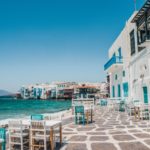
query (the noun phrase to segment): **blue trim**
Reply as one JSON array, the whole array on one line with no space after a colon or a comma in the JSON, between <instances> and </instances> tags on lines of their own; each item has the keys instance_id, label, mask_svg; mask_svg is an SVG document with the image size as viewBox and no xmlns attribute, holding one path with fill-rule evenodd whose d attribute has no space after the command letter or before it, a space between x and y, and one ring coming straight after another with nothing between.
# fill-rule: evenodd
<instances>
[{"instance_id":1,"label":"blue trim","mask_svg":"<svg viewBox=\"0 0 150 150\"><path fill-rule=\"evenodd\" d=\"M113 55L113 56L104 66L104 70L106 70L112 66L112 65L117 64L122 64L123 62L122 57L117 56Z\"/></svg>"}]
</instances>

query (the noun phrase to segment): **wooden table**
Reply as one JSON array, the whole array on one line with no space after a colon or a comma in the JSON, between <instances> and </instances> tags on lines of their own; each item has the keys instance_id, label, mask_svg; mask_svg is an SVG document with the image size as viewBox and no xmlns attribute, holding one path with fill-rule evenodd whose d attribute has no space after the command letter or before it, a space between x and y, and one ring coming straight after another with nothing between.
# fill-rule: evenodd
<instances>
[{"instance_id":1,"label":"wooden table","mask_svg":"<svg viewBox=\"0 0 150 150\"><path fill-rule=\"evenodd\" d=\"M57 121L49 120L45 120L45 124L50 130L50 140L51 150L54 150L54 146L53 143L54 141L53 142L54 129L55 128L59 127L60 141L60 145L62 145L62 121ZM22 119L22 124L25 125L30 126L31 124L31 120L25 120L27 119L23 120Z\"/></svg>"}]
</instances>

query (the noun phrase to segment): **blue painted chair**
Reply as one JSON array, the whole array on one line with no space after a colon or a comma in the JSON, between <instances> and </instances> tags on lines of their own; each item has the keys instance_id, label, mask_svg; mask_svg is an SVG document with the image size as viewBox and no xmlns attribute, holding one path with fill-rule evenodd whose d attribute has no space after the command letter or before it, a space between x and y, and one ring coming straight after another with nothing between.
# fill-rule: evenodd
<instances>
[{"instance_id":1,"label":"blue painted chair","mask_svg":"<svg viewBox=\"0 0 150 150\"><path fill-rule=\"evenodd\" d=\"M120 112L124 112L125 110L125 101L123 100L121 100L119 104L119 110Z\"/></svg>"},{"instance_id":2,"label":"blue painted chair","mask_svg":"<svg viewBox=\"0 0 150 150\"><path fill-rule=\"evenodd\" d=\"M1 144L1 148L2 150L6 150L6 132L5 128L0 128L0 139L4 140L3 141Z\"/></svg>"},{"instance_id":3,"label":"blue painted chair","mask_svg":"<svg viewBox=\"0 0 150 150\"><path fill-rule=\"evenodd\" d=\"M100 100L100 105L103 106L107 106L107 100L103 99L104 100Z\"/></svg>"},{"instance_id":4,"label":"blue painted chair","mask_svg":"<svg viewBox=\"0 0 150 150\"><path fill-rule=\"evenodd\" d=\"M79 121L80 124L81 120L83 125L85 124L85 117L84 110L84 106L75 106L75 122L77 125Z\"/></svg>"},{"instance_id":5,"label":"blue painted chair","mask_svg":"<svg viewBox=\"0 0 150 150\"><path fill-rule=\"evenodd\" d=\"M44 119L43 115L39 114L34 114L36 115L31 115L31 120L43 120Z\"/></svg>"}]
</instances>

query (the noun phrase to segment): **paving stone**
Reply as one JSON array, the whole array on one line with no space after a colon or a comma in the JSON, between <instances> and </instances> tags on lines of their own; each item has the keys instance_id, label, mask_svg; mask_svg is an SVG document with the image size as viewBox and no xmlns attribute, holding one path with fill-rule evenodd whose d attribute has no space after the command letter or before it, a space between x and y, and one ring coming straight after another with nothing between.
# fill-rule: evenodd
<instances>
[{"instance_id":1,"label":"paving stone","mask_svg":"<svg viewBox=\"0 0 150 150\"><path fill-rule=\"evenodd\" d=\"M145 140L144 142L149 145L150 145L150 140Z\"/></svg>"},{"instance_id":2,"label":"paving stone","mask_svg":"<svg viewBox=\"0 0 150 150\"><path fill-rule=\"evenodd\" d=\"M125 126L116 126L116 128L125 128Z\"/></svg>"},{"instance_id":3,"label":"paving stone","mask_svg":"<svg viewBox=\"0 0 150 150\"><path fill-rule=\"evenodd\" d=\"M117 150L117 148L111 143L92 143L91 146L92 150Z\"/></svg>"},{"instance_id":4,"label":"paving stone","mask_svg":"<svg viewBox=\"0 0 150 150\"><path fill-rule=\"evenodd\" d=\"M136 139L130 135L114 135L113 138L118 141L128 141Z\"/></svg>"},{"instance_id":5,"label":"paving stone","mask_svg":"<svg viewBox=\"0 0 150 150\"><path fill-rule=\"evenodd\" d=\"M137 133L139 134L134 134L136 137L141 138L150 138L150 134L142 133Z\"/></svg>"},{"instance_id":6,"label":"paving stone","mask_svg":"<svg viewBox=\"0 0 150 150\"><path fill-rule=\"evenodd\" d=\"M72 136L69 141L86 141L87 137L88 136L78 135L74 135L76 136Z\"/></svg>"},{"instance_id":7,"label":"paving stone","mask_svg":"<svg viewBox=\"0 0 150 150\"><path fill-rule=\"evenodd\" d=\"M87 148L86 144L78 143L69 143L66 148L65 150L87 150Z\"/></svg>"},{"instance_id":8,"label":"paving stone","mask_svg":"<svg viewBox=\"0 0 150 150\"><path fill-rule=\"evenodd\" d=\"M122 131L111 131L108 133L114 135L117 134L126 134L128 132Z\"/></svg>"},{"instance_id":9,"label":"paving stone","mask_svg":"<svg viewBox=\"0 0 150 150\"><path fill-rule=\"evenodd\" d=\"M63 134L68 135L78 134L75 132L63 132Z\"/></svg>"},{"instance_id":10,"label":"paving stone","mask_svg":"<svg viewBox=\"0 0 150 150\"><path fill-rule=\"evenodd\" d=\"M94 129L94 127L85 127L87 126L83 127L77 128L78 131L90 131Z\"/></svg>"},{"instance_id":11,"label":"paving stone","mask_svg":"<svg viewBox=\"0 0 150 150\"><path fill-rule=\"evenodd\" d=\"M97 128L96 131L102 131L106 130L113 129L112 127L110 128Z\"/></svg>"},{"instance_id":12,"label":"paving stone","mask_svg":"<svg viewBox=\"0 0 150 150\"><path fill-rule=\"evenodd\" d=\"M87 132L87 135L106 135L106 133L104 132Z\"/></svg>"},{"instance_id":13,"label":"paving stone","mask_svg":"<svg viewBox=\"0 0 150 150\"><path fill-rule=\"evenodd\" d=\"M70 129L67 128L62 130L66 131L73 131L73 129L71 129Z\"/></svg>"},{"instance_id":14,"label":"paving stone","mask_svg":"<svg viewBox=\"0 0 150 150\"><path fill-rule=\"evenodd\" d=\"M131 126L127 126L127 128L135 128L135 126L131 125L133 126L129 125Z\"/></svg>"},{"instance_id":15,"label":"paving stone","mask_svg":"<svg viewBox=\"0 0 150 150\"><path fill-rule=\"evenodd\" d=\"M121 150L149 150L149 148L145 146L145 145L139 142L127 142L129 143L124 142L126 143L119 143L119 144L121 148Z\"/></svg>"},{"instance_id":16,"label":"paving stone","mask_svg":"<svg viewBox=\"0 0 150 150\"><path fill-rule=\"evenodd\" d=\"M140 128L147 128L147 125L139 125Z\"/></svg>"},{"instance_id":17,"label":"paving stone","mask_svg":"<svg viewBox=\"0 0 150 150\"><path fill-rule=\"evenodd\" d=\"M133 133L142 132L140 130L136 129L131 129L133 130L128 130L128 132Z\"/></svg>"},{"instance_id":18,"label":"paving stone","mask_svg":"<svg viewBox=\"0 0 150 150\"><path fill-rule=\"evenodd\" d=\"M108 136L91 136L90 139L90 141L105 141L109 139Z\"/></svg>"}]
</instances>

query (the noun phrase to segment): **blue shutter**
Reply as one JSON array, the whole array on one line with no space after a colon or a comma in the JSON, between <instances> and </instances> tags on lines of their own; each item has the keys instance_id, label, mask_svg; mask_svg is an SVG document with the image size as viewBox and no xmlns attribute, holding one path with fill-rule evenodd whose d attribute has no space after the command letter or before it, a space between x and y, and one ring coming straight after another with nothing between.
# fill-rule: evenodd
<instances>
[{"instance_id":1,"label":"blue shutter","mask_svg":"<svg viewBox=\"0 0 150 150\"><path fill-rule=\"evenodd\" d=\"M128 97L128 83L126 82L127 83L123 83L123 85L124 97Z\"/></svg>"}]
</instances>

